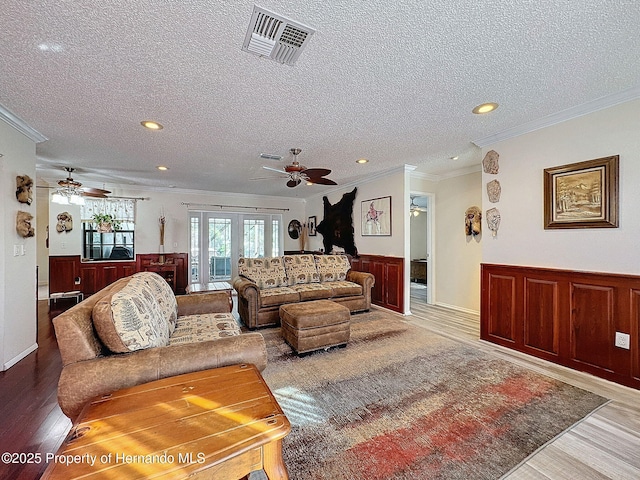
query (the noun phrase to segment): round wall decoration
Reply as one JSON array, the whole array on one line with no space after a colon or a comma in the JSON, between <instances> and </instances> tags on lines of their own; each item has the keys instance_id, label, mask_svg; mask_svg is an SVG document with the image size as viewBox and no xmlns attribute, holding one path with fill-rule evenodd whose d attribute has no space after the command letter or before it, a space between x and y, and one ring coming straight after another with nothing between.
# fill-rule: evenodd
<instances>
[{"instance_id":1,"label":"round wall decoration","mask_svg":"<svg viewBox=\"0 0 640 480\"><path fill-rule=\"evenodd\" d=\"M288 233L291 239L298 239L300 235L302 230L302 226L300 222L299 221L294 219L289 222L288 227Z\"/></svg>"}]
</instances>

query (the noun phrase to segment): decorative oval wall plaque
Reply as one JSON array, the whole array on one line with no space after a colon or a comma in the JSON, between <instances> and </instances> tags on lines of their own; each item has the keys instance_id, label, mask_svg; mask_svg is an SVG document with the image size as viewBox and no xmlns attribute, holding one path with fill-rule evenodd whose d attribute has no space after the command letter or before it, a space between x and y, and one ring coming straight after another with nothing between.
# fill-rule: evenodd
<instances>
[{"instance_id":1,"label":"decorative oval wall plaque","mask_svg":"<svg viewBox=\"0 0 640 480\"><path fill-rule=\"evenodd\" d=\"M501 193L501 186L499 180L493 180L487 184L487 192L490 203L495 203L499 202Z\"/></svg>"},{"instance_id":2,"label":"decorative oval wall plaque","mask_svg":"<svg viewBox=\"0 0 640 480\"><path fill-rule=\"evenodd\" d=\"M493 238L497 236L497 232L499 228L501 218L500 213L498 209L494 207L494 208L487 210L486 214L488 227L491 230Z\"/></svg>"},{"instance_id":3,"label":"decorative oval wall plaque","mask_svg":"<svg viewBox=\"0 0 640 480\"><path fill-rule=\"evenodd\" d=\"M499 170L499 166L498 162L499 154L493 150L490 150L485 156L482 162L484 172L490 174L497 174Z\"/></svg>"}]
</instances>

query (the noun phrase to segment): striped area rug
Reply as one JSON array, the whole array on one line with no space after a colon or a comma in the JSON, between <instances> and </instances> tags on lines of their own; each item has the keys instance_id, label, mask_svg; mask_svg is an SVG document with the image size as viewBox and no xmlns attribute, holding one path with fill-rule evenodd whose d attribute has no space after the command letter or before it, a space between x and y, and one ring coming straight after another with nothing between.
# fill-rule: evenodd
<instances>
[{"instance_id":1,"label":"striped area rug","mask_svg":"<svg viewBox=\"0 0 640 480\"><path fill-rule=\"evenodd\" d=\"M346 348L321 351L299 358L285 344L276 328L263 330L269 354L269 363L263 375L292 424L292 432L283 440L283 455L292 479L362 480L395 479L497 479L547 442L606 402L604 398L514 365L469 346L406 323L398 317L380 310L352 316L351 339Z\"/></svg>"}]
</instances>

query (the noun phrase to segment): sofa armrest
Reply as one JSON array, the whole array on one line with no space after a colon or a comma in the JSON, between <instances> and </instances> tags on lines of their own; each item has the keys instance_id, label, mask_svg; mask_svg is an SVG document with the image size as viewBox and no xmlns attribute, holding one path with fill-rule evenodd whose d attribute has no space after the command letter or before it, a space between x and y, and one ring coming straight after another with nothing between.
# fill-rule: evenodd
<instances>
[{"instance_id":1,"label":"sofa armrest","mask_svg":"<svg viewBox=\"0 0 640 480\"><path fill-rule=\"evenodd\" d=\"M234 278L233 287L238 292L238 312L242 321L247 327L252 329L258 327L258 313L260 306L260 290L257 285L257 284L241 276Z\"/></svg>"},{"instance_id":2,"label":"sofa armrest","mask_svg":"<svg viewBox=\"0 0 640 480\"><path fill-rule=\"evenodd\" d=\"M152 348L124 354L117 354L69 364L63 368L58 385L58 401L63 413L74 421L81 412L85 404L96 397L121 389L172 376L230 365L246 363L254 364L261 372L267 365L267 353L264 339L260 333L248 333L236 336L201 342L163 347Z\"/></svg>"},{"instance_id":3,"label":"sofa armrest","mask_svg":"<svg viewBox=\"0 0 640 480\"><path fill-rule=\"evenodd\" d=\"M375 278L373 274L366 272L361 272L350 270L347 274L346 280L351 282L360 284L364 289L370 290L373 286L375 282Z\"/></svg>"},{"instance_id":4,"label":"sofa armrest","mask_svg":"<svg viewBox=\"0 0 640 480\"><path fill-rule=\"evenodd\" d=\"M373 274L366 272L362 272L350 270L347 274L347 280L358 284L362 286L363 291L363 295L365 299L365 309L369 311L371 304L371 298L372 288L375 282L375 277Z\"/></svg>"},{"instance_id":5,"label":"sofa armrest","mask_svg":"<svg viewBox=\"0 0 640 480\"><path fill-rule=\"evenodd\" d=\"M180 295L176 296L178 308L178 316L191 315L210 313L227 313L231 311L230 308L229 293L225 291L218 291L214 292L208 292L189 295Z\"/></svg>"}]
</instances>

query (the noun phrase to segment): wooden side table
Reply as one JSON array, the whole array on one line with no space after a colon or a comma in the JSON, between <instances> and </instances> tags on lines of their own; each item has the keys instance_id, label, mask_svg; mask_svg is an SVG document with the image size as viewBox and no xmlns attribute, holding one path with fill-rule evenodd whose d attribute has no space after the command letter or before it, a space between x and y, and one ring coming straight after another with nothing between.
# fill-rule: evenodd
<instances>
[{"instance_id":1,"label":"wooden side table","mask_svg":"<svg viewBox=\"0 0 640 480\"><path fill-rule=\"evenodd\" d=\"M151 478L174 479L242 479L252 471L263 470L269 479L289 479L282 455L282 440L290 431L290 423L255 366L242 364L180 375L121 390L97 399L86 406L57 454L59 460L51 460L42 479L101 479L105 478L140 479Z\"/></svg>"},{"instance_id":2,"label":"wooden side table","mask_svg":"<svg viewBox=\"0 0 640 480\"><path fill-rule=\"evenodd\" d=\"M186 290L187 294L192 294L209 292L222 291L226 291L228 295L229 299L230 311L233 311L232 287L230 283L223 281L216 281L218 282L200 283L189 284Z\"/></svg>"}]
</instances>

